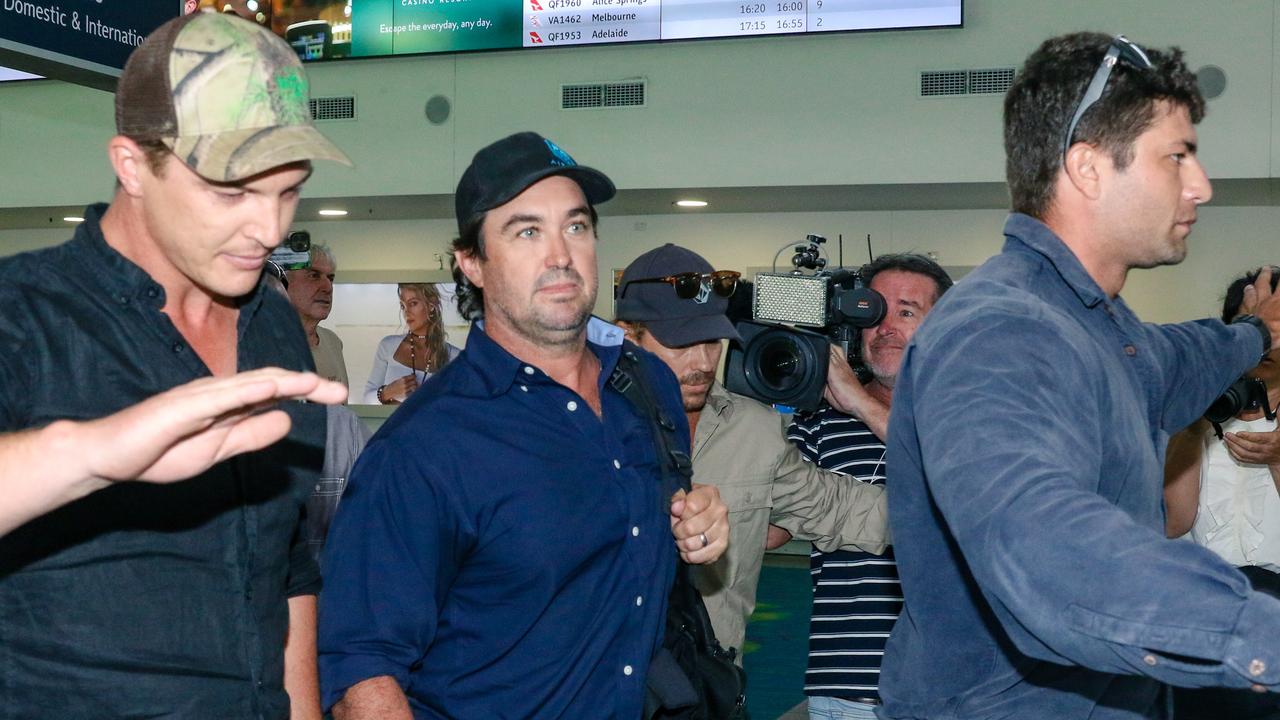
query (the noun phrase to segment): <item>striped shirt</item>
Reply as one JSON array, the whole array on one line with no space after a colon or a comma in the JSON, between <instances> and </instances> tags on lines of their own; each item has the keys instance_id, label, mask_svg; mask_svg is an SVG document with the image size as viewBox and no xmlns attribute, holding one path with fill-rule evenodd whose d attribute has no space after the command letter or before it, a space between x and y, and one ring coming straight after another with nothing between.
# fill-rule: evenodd
<instances>
[{"instance_id":1,"label":"striped shirt","mask_svg":"<svg viewBox=\"0 0 1280 720\"><path fill-rule=\"evenodd\" d=\"M878 699L879 672L886 642L902 607L903 599L891 547L883 556L857 551L820 552L816 548L811 551L811 572L814 583L814 598L810 628L809 659L805 685L806 695ZM841 413L825 405L815 412L797 414L786 433L807 460L861 482L885 484L885 446L861 420Z\"/></svg>"}]
</instances>

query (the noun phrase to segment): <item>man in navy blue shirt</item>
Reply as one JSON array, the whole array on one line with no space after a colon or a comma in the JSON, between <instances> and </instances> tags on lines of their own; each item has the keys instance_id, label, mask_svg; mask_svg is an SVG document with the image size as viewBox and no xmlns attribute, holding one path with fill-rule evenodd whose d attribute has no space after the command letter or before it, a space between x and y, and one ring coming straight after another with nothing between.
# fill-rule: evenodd
<instances>
[{"instance_id":1,"label":"man in navy blue shirt","mask_svg":"<svg viewBox=\"0 0 1280 720\"><path fill-rule=\"evenodd\" d=\"M944 296L908 346L897 382L889 425L887 465L892 469L890 515L905 605L886 648L880 690L888 718L1166 718L1171 712L1168 685L1250 687L1259 692L1280 688L1280 600L1251 590L1246 577L1204 547L1164 538L1163 465L1168 436L1189 424L1280 335L1280 296L1271 295L1268 270L1247 293L1244 310L1255 314L1227 325L1215 320L1160 326L1141 323L1119 296L1129 270L1181 262L1198 206L1211 198L1210 184L1196 156L1196 131L1205 104L1178 50L1145 52L1125 38L1083 33L1050 39L1030 56L1004 101L1007 166L1014 211L1006 224L1004 249Z\"/></svg>"},{"instance_id":2,"label":"man in navy blue shirt","mask_svg":"<svg viewBox=\"0 0 1280 720\"><path fill-rule=\"evenodd\" d=\"M697 487L687 496L663 497L651 424L608 382L621 354L623 331L590 316L596 298L595 205L612 197L615 187L601 172L577 165L561 148L533 133L518 133L480 150L458 184L456 198L460 237L453 245L460 311L475 322L463 352L408 400L375 435L358 462L330 534L325 559L327 586L321 609L321 667L324 702L338 720L429 718L638 718L642 712L648 663L659 645L677 552L689 563L713 562L728 545L727 512L713 487ZM649 384L687 454L689 437L676 380L660 361L638 349Z\"/></svg>"}]
</instances>

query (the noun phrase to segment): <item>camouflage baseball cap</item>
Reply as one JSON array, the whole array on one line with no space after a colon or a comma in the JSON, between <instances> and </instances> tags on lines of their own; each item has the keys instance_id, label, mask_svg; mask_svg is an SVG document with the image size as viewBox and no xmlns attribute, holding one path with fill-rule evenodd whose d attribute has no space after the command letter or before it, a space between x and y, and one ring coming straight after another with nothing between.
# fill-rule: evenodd
<instances>
[{"instance_id":1,"label":"camouflage baseball cap","mask_svg":"<svg viewBox=\"0 0 1280 720\"><path fill-rule=\"evenodd\" d=\"M350 159L314 128L308 104L308 82L300 61L289 45L265 28L230 14L199 12L173 19L154 31L130 56L118 83L115 104L117 132L136 139L163 141L190 169L208 180L223 182L240 180L282 165L303 160L327 159L350 165Z\"/></svg>"}]
</instances>

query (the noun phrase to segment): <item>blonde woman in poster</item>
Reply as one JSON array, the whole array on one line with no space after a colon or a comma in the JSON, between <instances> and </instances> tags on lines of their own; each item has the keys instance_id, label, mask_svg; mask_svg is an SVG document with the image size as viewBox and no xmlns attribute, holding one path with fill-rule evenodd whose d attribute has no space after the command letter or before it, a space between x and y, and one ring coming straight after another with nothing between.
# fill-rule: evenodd
<instances>
[{"instance_id":1,"label":"blonde woman in poster","mask_svg":"<svg viewBox=\"0 0 1280 720\"><path fill-rule=\"evenodd\" d=\"M371 373L364 390L364 402L370 404L400 404L428 378L437 372L460 352L458 348L446 342L440 293L434 285L427 283L400 283L398 287L401 311L407 328L407 333L386 336L380 341L376 351Z\"/></svg>"}]
</instances>

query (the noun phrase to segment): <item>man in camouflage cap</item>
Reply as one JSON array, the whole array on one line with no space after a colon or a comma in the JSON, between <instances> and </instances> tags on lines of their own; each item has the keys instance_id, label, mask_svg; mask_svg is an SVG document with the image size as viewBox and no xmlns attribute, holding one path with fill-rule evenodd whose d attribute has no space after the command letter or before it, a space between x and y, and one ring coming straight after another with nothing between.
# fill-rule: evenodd
<instances>
[{"instance_id":1,"label":"man in camouflage cap","mask_svg":"<svg viewBox=\"0 0 1280 720\"><path fill-rule=\"evenodd\" d=\"M0 261L0 472L7 494L0 509L0 667L0 707L15 718L129 717L287 718L319 717L315 661L315 599L320 577L299 530L302 508L323 454L324 408L291 402L281 412L257 413L265 402L290 396L337 403L346 391L311 374L311 353L290 304L261 283L263 265L289 227L313 159L348 160L311 125L306 76L287 44L264 29L230 15L195 13L164 24L133 53L120 80L116 100L117 131L107 150L118 181L112 204L91 206L68 244Z\"/></svg>"}]
</instances>

